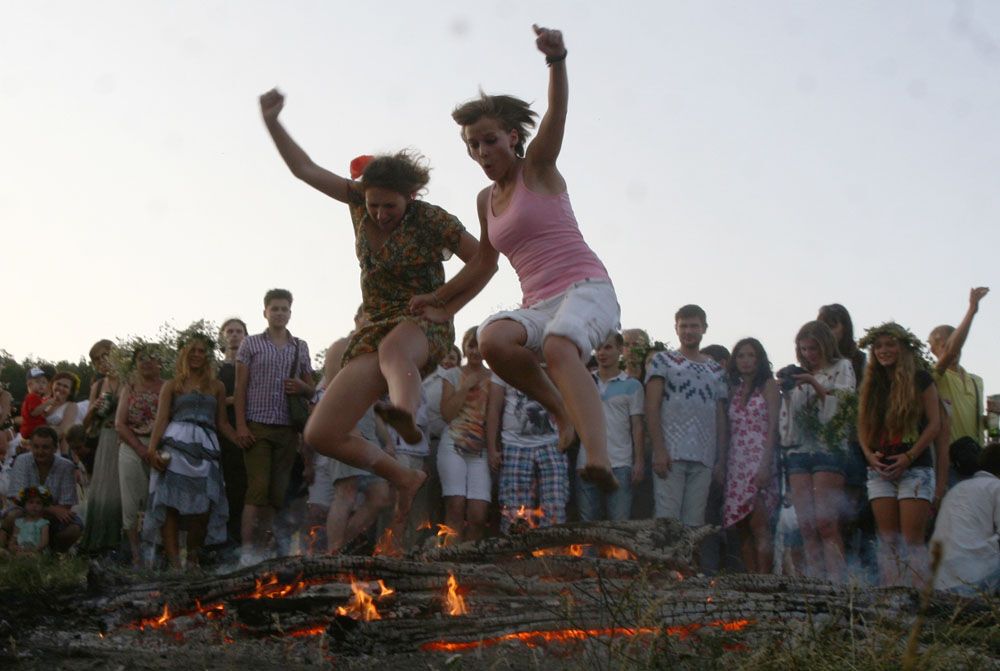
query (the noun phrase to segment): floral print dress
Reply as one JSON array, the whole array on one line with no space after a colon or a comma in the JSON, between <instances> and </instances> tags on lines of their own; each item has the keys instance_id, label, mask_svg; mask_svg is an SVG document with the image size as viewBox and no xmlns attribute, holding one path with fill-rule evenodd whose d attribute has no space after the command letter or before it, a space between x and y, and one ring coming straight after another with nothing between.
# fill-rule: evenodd
<instances>
[{"instance_id":1,"label":"floral print dress","mask_svg":"<svg viewBox=\"0 0 1000 671\"><path fill-rule=\"evenodd\" d=\"M765 453L765 449L768 436L768 419L767 404L762 392L758 388L744 404L741 392L736 391L728 409L730 428L730 441L723 513L723 526L729 527L737 523L752 512L758 492L755 479ZM768 510L774 510L778 502L778 483L775 468L771 469L773 481L766 491L761 492Z\"/></svg>"},{"instance_id":2,"label":"floral print dress","mask_svg":"<svg viewBox=\"0 0 1000 671\"><path fill-rule=\"evenodd\" d=\"M458 247L465 229L458 219L443 209L419 200L410 202L400 224L390 232L384 244L379 249L373 249L367 236L365 223L369 218L363 198L349 204L356 237L356 251L361 269L361 282L364 310L370 322L351 336L342 361L344 365L351 359L361 354L376 352L381 341L399 324L409 320L415 323L426 333L429 345L429 355L421 373L425 375L435 370L439 361L445 357L455 338L453 323L439 324L408 314L407 307L411 296L432 292L445 282L443 263Z\"/></svg>"}]
</instances>

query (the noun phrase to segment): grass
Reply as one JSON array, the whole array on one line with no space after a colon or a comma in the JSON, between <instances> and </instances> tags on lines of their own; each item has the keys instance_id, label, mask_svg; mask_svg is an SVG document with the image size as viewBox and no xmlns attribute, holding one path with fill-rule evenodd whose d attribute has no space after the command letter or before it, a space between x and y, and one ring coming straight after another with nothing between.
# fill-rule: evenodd
<instances>
[{"instance_id":1,"label":"grass","mask_svg":"<svg viewBox=\"0 0 1000 671\"><path fill-rule=\"evenodd\" d=\"M66 556L46 556L25 556L0 558L0 595L7 596L16 595L30 597L56 594L85 587L88 564L86 559Z\"/></svg>"}]
</instances>

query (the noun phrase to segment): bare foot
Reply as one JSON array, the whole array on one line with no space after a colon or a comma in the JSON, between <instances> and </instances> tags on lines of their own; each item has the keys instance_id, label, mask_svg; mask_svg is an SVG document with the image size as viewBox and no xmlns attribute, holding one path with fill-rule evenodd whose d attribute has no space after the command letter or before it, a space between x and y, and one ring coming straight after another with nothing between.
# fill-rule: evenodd
<instances>
[{"instance_id":1,"label":"bare foot","mask_svg":"<svg viewBox=\"0 0 1000 671\"><path fill-rule=\"evenodd\" d=\"M394 524L401 525L405 522L412 506L414 498L424 484L427 478L427 474L423 470L410 469L406 480L403 484L395 483L397 491L397 503L394 518Z\"/></svg>"},{"instance_id":2,"label":"bare foot","mask_svg":"<svg viewBox=\"0 0 1000 671\"><path fill-rule=\"evenodd\" d=\"M393 428L405 442L412 445L422 443L424 436L415 423L413 415L407 410L386 402L377 402L374 407L374 411L385 423Z\"/></svg>"},{"instance_id":3,"label":"bare foot","mask_svg":"<svg viewBox=\"0 0 1000 671\"><path fill-rule=\"evenodd\" d=\"M619 488L619 484L612 471L608 466L595 465L587 464L581 473L582 479L595 485L603 491L607 493L613 492Z\"/></svg>"}]
</instances>

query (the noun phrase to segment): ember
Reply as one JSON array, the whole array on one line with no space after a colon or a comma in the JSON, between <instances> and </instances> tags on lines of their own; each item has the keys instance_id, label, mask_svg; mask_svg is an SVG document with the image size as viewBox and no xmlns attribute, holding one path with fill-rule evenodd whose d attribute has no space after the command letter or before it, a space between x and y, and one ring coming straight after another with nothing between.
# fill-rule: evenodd
<instances>
[{"instance_id":1,"label":"ember","mask_svg":"<svg viewBox=\"0 0 1000 671\"><path fill-rule=\"evenodd\" d=\"M246 597L251 599L272 598L282 598L287 596L293 592L294 588L290 585L281 584L276 575L272 573L262 578L255 579L255 590Z\"/></svg>"},{"instance_id":2,"label":"ember","mask_svg":"<svg viewBox=\"0 0 1000 671\"><path fill-rule=\"evenodd\" d=\"M447 590L445 598L445 604L447 608L447 613L452 616L466 615L468 611L463 598L458 592L458 584L453 574L449 574Z\"/></svg>"},{"instance_id":3,"label":"ember","mask_svg":"<svg viewBox=\"0 0 1000 671\"><path fill-rule=\"evenodd\" d=\"M643 635L664 634L684 639L704 627L718 628L728 632L739 631L751 624L751 620L739 620L730 622L714 621L704 625L696 624L663 628L657 627L647 627L633 628L619 627L595 629L569 629L546 631L515 632L495 637L465 642L454 642L436 641L424 644L420 649L424 651L447 652L455 652L496 645L509 641L518 641L532 648L548 643L561 643L586 640L593 638L631 637Z\"/></svg>"},{"instance_id":4,"label":"ember","mask_svg":"<svg viewBox=\"0 0 1000 671\"><path fill-rule=\"evenodd\" d=\"M608 559L621 560L636 560L636 556L631 552L623 548L611 546L606 546L601 548L601 556Z\"/></svg>"}]
</instances>

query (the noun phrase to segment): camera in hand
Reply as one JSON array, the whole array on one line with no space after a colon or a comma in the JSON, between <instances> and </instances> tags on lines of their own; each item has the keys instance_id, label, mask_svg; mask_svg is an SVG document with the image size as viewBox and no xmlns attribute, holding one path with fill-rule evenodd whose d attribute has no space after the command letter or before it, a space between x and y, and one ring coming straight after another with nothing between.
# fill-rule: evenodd
<instances>
[{"instance_id":1,"label":"camera in hand","mask_svg":"<svg viewBox=\"0 0 1000 671\"><path fill-rule=\"evenodd\" d=\"M776 374L780 387L781 391L787 393L791 391L796 385L795 375L806 374L807 370L795 364L791 364L780 369Z\"/></svg>"}]
</instances>

